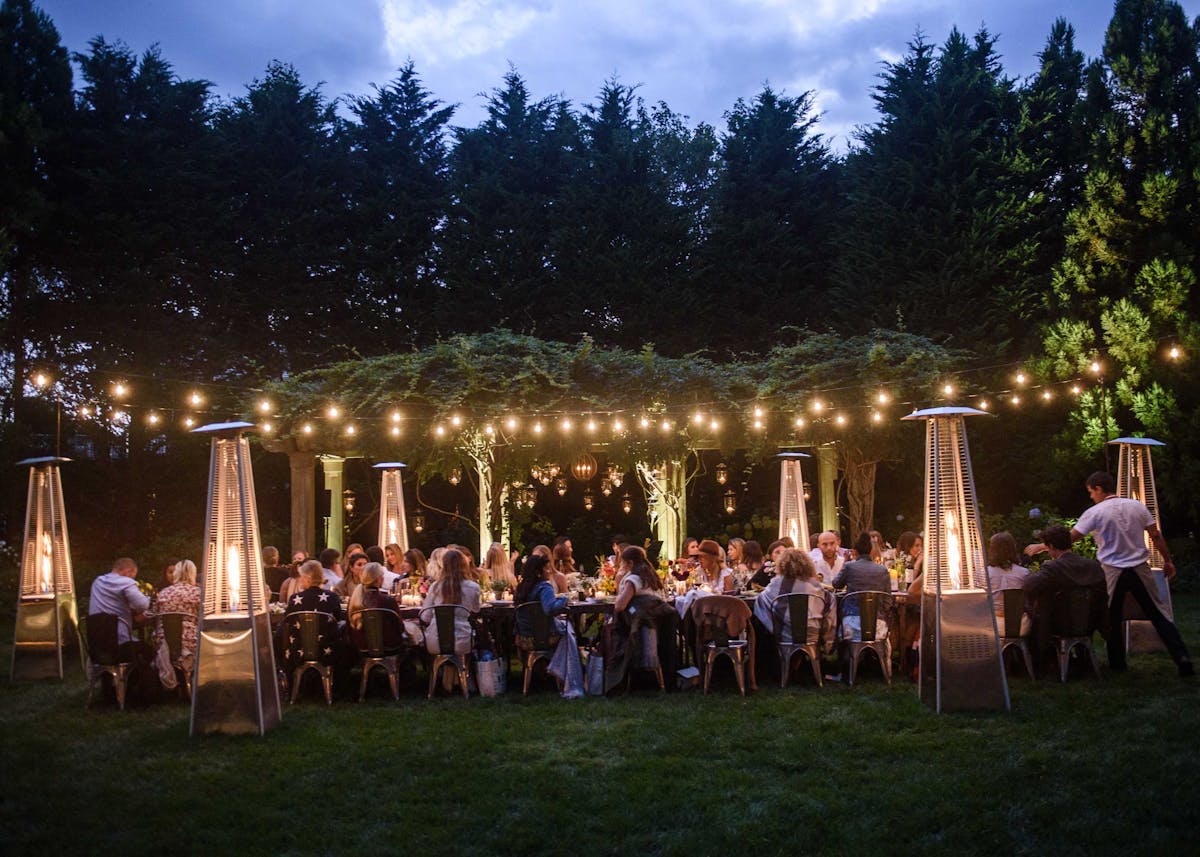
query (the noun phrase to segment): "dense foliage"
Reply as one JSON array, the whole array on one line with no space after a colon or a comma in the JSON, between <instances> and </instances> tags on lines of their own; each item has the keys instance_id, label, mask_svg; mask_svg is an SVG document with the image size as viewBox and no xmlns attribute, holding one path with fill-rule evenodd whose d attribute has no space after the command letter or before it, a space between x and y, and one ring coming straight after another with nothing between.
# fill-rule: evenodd
<instances>
[{"instance_id":1,"label":"dense foliage","mask_svg":"<svg viewBox=\"0 0 1200 857\"><path fill-rule=\"evenodd\" d=\"M498 391L426 387L426 365L469 367L475 357L456 337L530 336L554 358L545 378L515 372L505 396L527 410L547 405L564 372L606 373L652 349L654 370L630 389L628 365L610 399L642 408L689 393L672 372L704 376L704 396L737 410L757 396L901 378L927 387L941 369L995 367L999 378L1034 354L1026 370L1047 381L1087 376L1090 389L1054 416L1029 416L1002 436L1023 446L979 465L1016 500L1046 496L1060 503L1081 472L1100 463L1104 438L1145 430L1168 442L1160 489L1178 532L1200 520L1192 485L1200 473L1200 389L1187 363L1163 359L1169 345L1200 356L1195 250L1200 244L1200 26L1169 0L1119 0L1098 57L1086 58L1068 22L1056 21L1030 79L1006 76L993 34L951 32L939 45L918 34L898 61L885 65L873 94L878 112L843 156L829 150L809 94L765 88L731 106L721 128L695 123L616 80L604 81L590 104L536 95L513 69L485 96L486 116L476 127L453 126L455 109L426 88L411 61L369 93L333 100L285 62L273 61L239 98L216 98L206 81L180 79L156 46L141 52L98 35L83 53L68 57L52 21L29 0L3 0L0 16L0 400L6 460L35 449L55 417L25 381L39 367L54 367L64 400L77 405L121 371L143 377L254 386L329 368L321 378L364 407L404 399L445 409L456 396L473 407ZM131 427L122 435L76 425L67 430L95 435L103 455L115 442L140 474L157 433ZM875 464L899 453L866 435L843 444L842 461L873 481ZM17 487L4 496L7 533L19 526ZM355 362L364 358L374 384L355 393ZM871 518L869 498L847 498L855 521ZM155 506L131 499L127 513L137 522ZM1012 468L1014 455L1035 455L1042 468ZM499 363L477 369L489 378L509 371Z\"/></svg>"}]
</instances>

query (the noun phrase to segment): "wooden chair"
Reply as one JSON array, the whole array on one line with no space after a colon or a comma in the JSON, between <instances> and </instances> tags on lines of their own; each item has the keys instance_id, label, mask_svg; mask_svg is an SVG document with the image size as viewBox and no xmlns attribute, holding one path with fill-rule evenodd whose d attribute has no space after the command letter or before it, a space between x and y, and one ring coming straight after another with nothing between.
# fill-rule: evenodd
<instances>
[{"instance_id":1,"label":"wooden chair","mask_svg":"<svg viewBox=\"0 0 1200 857\"><path fill-rule=\"evenodd\" d=\"M399 699L399 664L402 647L390 647L386 645L389 629L393 640L402 639L403 627L399 616L395 611L384 608L366 608L356 613L356 618L361 620L361 641L359 651L359 661L362 671L360 685L359 702L364 701L370 672L376 667L382 667L387 673L394 701Z\"/></svg>"},{"instance_id":2,"label":"wooden chair","mask_svg":"<svg viewBox=\"0 0 1200 857\"><path fill-rule=\"evenodd\" d=\"M1036 680L1031 651L1026 637L1021 634L1021 625L1024 614L1025 598L1024 590L1020 588L1008 588L992 593L994 599L998 594L1001 598L1004 610L1004 616L999 629L1002 659L1009 648L1015 648L1021 653L1024 664L1031 680Z\"/></svg>"},{"instance_id":3,"label":"wooden chair","mask_svg":"<svg viewBox=\"0 0 1200 857\"><path fill-rule=\"evenodd\" d=\"M525 626L530 628L531 635L516 634L516 647L522 654L524 670L523 687L523 696L528 694L535 665L543 660L548 663L552 660L558 640L551 617L544 611L541 602L531 601L520 604L516 609L516 623L518 628ZM558 683L561 691L561 679Z\"/></svg>"},{"instance_id":4,"label":"wooden chair","mask_svg":"<svg viewBox=\"0 0 1200 857\"><path fill-rule=\"evenodd\" d=\"M820 629L809 629L808 624L810 612L814 607L820 615L824 615L825 601L821 596L801 593L789 593L775 598L770 607L774 636L780 660L781 676L780 688L787 687L792 660L797 653L803 653L808 657L816 683L819 687L823 687L822 673L820 659L821 638ZM788 642L783 641L784 615L789 619L792 640ZM803 629L803 635L797 640L797 629Z\"/></svg>"},{"instance_id":5,"label":"wooden chair","mask_svg":"<svg viewBox=\"0 0 1200 857\"><path fill-rule=\"evenodd\" d=\"M190 620L194 625L197 621L197 615L183 612L166 612L158 615L156 621L168 648L170 660L179 681L179 687L183 693L184 699L190 701L192 693L192 671L183 667L181 663L183 634L185 623Z\"/></svg>"},{"instance_id":6,"label":"wooden chair","mask_svg":"<svg viewBox=\"0 0 1200 857\"><path fill-rule=\"evenodd\" d=\"M887 637L877 640L877 622L881 610L886 612L892 601L891 592L865 590L846 593L841 596L839 615L839 638L848 652L849 675L848 682L851 687L855 683L858 666L864 653L870 649L879 660L887 683L891 684L891 645ZM845 640L844 629L846 604L855 604L858 609L861 631L859 640Z\"/></svg>"},{"instance_id":7,"label":"wooden chair","mask_svg":"<svg viewBox=\"0 0 1200 857\"><path fill-rule=\"evenodd\" d=\"M119 655L118 629L120 620L116 615L100 613L87 615L86 622L86 633L89 667L88 671L89 683L85 708L90 707L96 683L101 680L103 675L110 675L114 684L119 710L124 711L128 679L133 663L128 661L121 661Z\"/></svg>"},{"instance_id":8,"label":"wooden chair","mask_svg":"<svg viewBox=\"0 0 1200 857\"><path fill-rule=\"evenodd\" d=\"M439 652L435 654L430 668L429 685L427 698L433 698L439 673L448 665L454 668L457 681L460 685L464 699L469 699L469 654L459 655L456 651L456 620L460 614L470 619L469 611L462 605L440 605L420 611L422 617L428 625L427 617L431 612L436 627ZM472 649L474 641L474 632L472 628Z\"/></svg>"},{"instance_id":9,"label":"wooden chair","mask_svg":"<svg viewBox=\"0 0 1200 857\"><path fill-rule=\"evenodd\" d=\"M287 637L286 650L296 649L298 665L293 668L290 680L291 688L290 703L294 704L298 696L303 676L309 670L315 671L320 677L327 705L332 705L332 662L334 653L333 646L337 633L337 625L332 615L319 611L298 611L287 615L285 633Z\"/></svg>"},{"instance_id":10,"label":"wooden chair","mask_svg":"<svg viewBox=\"0 0 1200 857\"><path fill-rule=\"evenodd\" d=\"M1101 600L1107 601L1106 593L1082 588L1076 588L1054 594L1051 611L1051 638L1056 648L1061 683L1067 681L1071 651L1079 647L1086 652L1097 678L1102 677L1093 643L1092 636L1096 626L1095 618L1101 610L1099 606Z\"/></svg>"}]
</instances>

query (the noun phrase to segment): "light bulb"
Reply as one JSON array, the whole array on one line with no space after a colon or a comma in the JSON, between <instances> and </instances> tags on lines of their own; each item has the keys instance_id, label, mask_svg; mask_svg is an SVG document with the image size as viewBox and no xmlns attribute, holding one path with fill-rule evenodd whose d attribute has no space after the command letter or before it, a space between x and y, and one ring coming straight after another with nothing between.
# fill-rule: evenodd
<instances>
[{"instance_id":1,"label":"light bulb","mask_svg":"<svg viewBox=\"0 0 1200 857\"><path fill-rule=\"evenodd\" d=\"M398 410L391 413L390 418L393 423L399 423L402 418L401 414Z\"/></svg>"},{"instance_id":2,"label":"light bulb","mask_svg":"<svg viewBox=\"0 0 1200 857\"><path fill-rule=\"evenodd\" d=\"M118 382L114 385L113 392L114 397L119 398L124 398L129 392L125 384Z\"/></svg>"},{"instance_id":3,"label":"light bulb","mask_svg":"<svg viewBox=\"0 0 1200 857\"><path fill-rule=\"evenodd\" d=\"M147 418L149 424L153 426L158 424L159 420L159 416L155 413L150 413Z\"/></svg>"},{"instance_id":4,"label":"light bulb","mask_svg":"<svg viewBox=\"0 0 1200 857\"><path fill-rule=\"evenodd\" d=\"M194 422L193 417L189 416L184 418L184 423L185 427L190 428L194 426Z\"/></svg>"},{"instance_id":5,"label":"light bulb","mask_svg":"<svg viewBox=\"0 0 1200 857\"><path fill-rule=\"evenodd\" d=\"M692 421L697 425L702 425L704 421L703 414L698 411L693 414Z\"/></svg>"},{"instance_id":6,"label":"light bulb","mask_svg":"<svg viewBox=\"0 0 1200 857\"><path fill-rule=\"evenodd\" d=\"M713 419L709 424L709 429L714 432L718 431L720 428L720 424L717 419Z\"/></svg>"},{"instance_id":7,"label":"light bulb","mask_svg":"<svg viewBox=\"0 0 1200 857\"><path fill-rule=\"evenodd\" d=\"M819 400L814 400L811 405L813 412L818 412L822 411L823 407L823 403Z\"/></svg>"},{"instance_id":8,"label":"light bulb","mask_svg":"<svg viewBox=\"0 0 1200 857\"><path fill-rule=\"evenodd\" d=\"M484 432L488 437L492 437L495 433L495 429L491 424L487 424L484 428Z\"/></svg>"},{"instance_id":9,"label":"light bulb","mask_svg":"<svg viewBox=\"0 0 1200 857\"><path fill-rule=\"evenodd\" d=\"M43 388L49 385L49 379L47 375L41 372L35 374L33 381L36 387Z\"/></svg>"},{"instance_id":10,"label":"light bulb","mask_svg":"<svg viewBox=\"0 0 1200 857\"><path fill-rule=\"evenodd\" d=\"M1049 390L1045 390L1042 394L1042 398L1046 401L1052 400L1052 394Z\"/></svg>"},{"instance_id":11,"label":"light bulb","mask_svg":"<svg viewBox=\"0 0 1200 857\"><path fill-rule=\"evenodd\" d=\"M337 419L340 415L340 409L336 406L330 406L327 411L327 416L331 419Z\"/></svg>"},{"instance_id":12,"label":"light bulb","mask_svg":"<svg viewBox=\"0 0 1200 857\"><path fill-rule=\"evenodd\" d=\"M878 423L882 421L882 415L877 412L872 412L872 421Z\"/></svg>"},{"instance_id":13,"label":"light bulb","mask_svg":"<svg viewBox=\"0 0 1200 857\"><path fill-rule=\"evenodd\" d=\"M541 434L543 429L542 425L539 420L539 422L535 422L533 426L533 430L535 434Z\"/></svg>"},{"instance_id":14,"label":"light bulb","mask_svg":"<svg viewBox=\"0 0 1200 857\"><path fill-rule=\"evenodd\" d=\"M988 410L989 405L987 400L980 400L978 405L981 410Z\"/></svg>"},{"instance_id":15,"label":"light bulb","mask_svg":"<svg viewBox=\"0 0 1200 857\"><path fill-rule=\"evenodd\" d=\"M313 426L309 423L305 423L302 427L302 432L307 435L313 434Z\"/></svg>"},{"instance_id":16,"label":"light bulb","mask_svg":"<svg viewBox=\"0 0 1200 857\"><path fill-rule=\"evenodd\" d=\"M564 418L561 422L561 429L565 432L569 432L573 428L572 421L568 418Z\"/></svg>"},{"instance_id":17,"label":"light bulb","mask_svg":"<svg viewBox=\"0 0 1200 857\"><path fill-rule=\"evenodd\" d=\"M595 432L597 428L597 424L593 419L589 419L586 425L587 432Z\"/></svg>"},{"instance_id":18,"label":"light bulb","mask_svg":"<svg viewBox=\"0 0 1200 857\"><path fill-rule=\"evenodd\" d=\"M880 391L877 396L877 400L879 404L884 405L890 401L890 397L886 391Z\"/></svg>"},{"instance_id":19,"label":"light bulb","mask_svg":"<svg viewBox=\"0 0 1200 857\"><path fill-rule=\"evenodd\" d=\"M764 427L761 419L755 419L752 425L755 430L760 430Z\"/></svg>"},{"instance_id":20,"label":"light bulb","mask_svg":"<svg viewBox=\"0 0 1200 857\"><path fill-rule=\"evenodd\" d=\"M620 419L616 419L613 423L613 428L614 432L620 433L624 430L624 426L622 421Z\"/></svg>"},{"instance_id":21,"label":"light bulb","mask_svg":"<svg viewBox=\"0 0 1200 857\"><path fill-rule=\"evenodd\" d=\"M1016 395L1013 395L1010 400L1012 405L1017 406L1020 404L1020 397Z\"/></svg>"},{"instance_id":22,"label":"light bulb","mask_svg":"<svg viewBox=\"0 0 1200 857\"><path fill-rule=\"evenodd\" d=\"M516 419L512 417L509 417L506 422L506 426L509 431L513 431L516 429L518 424Z\"/></svg>"},{"instance_id":23,"label":"light bulb","mask_svg":"<svg viewBox=\"0 0 1200 857\"><path fill-rule=\"evenodd\" d=\"M435 436L439 437L443 437L445 434L445 429L443 425L439 424L434 429Z\"/></svg>"},{"instance_id":24,"label":"light bulb","mask_svg":"<svg viewBox=\"0 0 1200 857\"><path fill-rule=\"evenodd\" d=\"M352 436L356 434L356 429L354 425L350 423L345 430L345 435Z\"/></svg>"},{"instance_id":25,"label":"light bulb","mask_svg":"<svg viewBox=\"0 0 1200 857\"><path fill-rule=\"evenodd\" d=\"M269 400L264 399L259 402L259 409L262 413L267 414L271 413L272 409L272 406Z\"/></svg>"},{"instance_id":26,"label":"light bulb","mask_svg":"<svg viewBox=\"0 0 1200 857\"><path fill-rule=\"evenodd\" d=\"M399 437L401 433L401 430L399 426L393 426L391 429L391 433L393 437Z\"/></svg>"},{"instance_id":27,"label":"light bulb","mask_svg":"<svg viewBox=\"0 0 1200 857\"><path fill-rule=\"evenodd\" d=\"M763 408L756 406L754 409L754 416L760 418L763 416Z\"/></svg>"},{"instance_id":28,"label":"light bulb","mask_svg":"<svg viewBox=\"0 0 1200 857\"><path fill-rule=\"evenodd\" d=\"M1090 365L1090 369L1093 374L1099 374L1101 370L1101 364L1097 361L1092 361Z\"/></svg>"},{"instance_id":29,"label":"light bulb","mask_svg":"<svg viewBox=\"0 0 1200 857\"><path fill-rule=\"evenodd\" d=\"M953 385L947 382L943 387L943 391L946 396L952 395L954 391Z\"/></svg>"},{"instance_id":30,"label":"light bulb","mask_svg":"<svg viewBox=\"0 0 1200 857\"><path fill-rule=\"evenodd\" d=\"M273 425L269 422L262 423L261 429L264 434L268 434L272 433L273 429Z\"/></svg>"},{"instance_id":31,"label":"light bulb","mask_svg":"<svg viewBox=\"0 0 1200 857\"><path fill-rule=\"evenodd\" d=\"M846 417L842 414L838 414L835 420L838 426L843 426L847 423Z\"/></svg>"},{"instance_id":32,"label":"light bulb","mask_svg":"<svg viewBox=\"0 0 1200 857\"><path fill-rule=\"evenodd\" d=\"M802 428L805 424L805 421L803 417L796 417L794 421L794 425L798 428Z\"/></svg>"},{"instance_id":33,"label":"light bulb","mask_svg":"<svg viewBox=\"0 0 1200 857\"><path fill-rule=\"evenodd\" d=\"M451 425L458 429L462 424L462 417L456 414L450 418Z\"/></svg>"},{"instance_id":34,"label":"light bulb","mask_svg":"<svg viewBox=\"0 0 1200 857\"><path fill-rule=\"evenodd\" d=\"M665 433L671 431L672 425L669 420L664 420L660 426L661 430Z\"/></svg>"},{"instance_id":35,"label":"light bulb","mask_svg":"<svg viewBox=\"0 0 1200 857\"><path fill-rule=\"evenodd\" d=\"M649 420L644 416L640 418L639 424L642 429L647 429L650 425Z\"/></svg>"},{"instance_id":36,"label":"light bulb","mask_svg":"<svg viewBox=\"0 0 1200 857\"><path fill-rule=\"evenodd\" d=\"M1079 395L1081 391L1080 385L1076 384L1071 386L1070 392L1075 395Z\"/></svg>"},{"instance_id":37,"label":"light bulb","mask_svg":"<svg viewBox=\"0 0 1200 857\"><path fill-rule=\"evenodd\" d=\"M197 391L193 391L190 396L189 401L194 406L198 406L202 404L203 398L201 394Z\"/></svg>"},{"instance_id":38,"label":"light bulb","mask_svg":"<svg viewBox=\"0 0 1200 857\"><path fill-rule=\"evenodd\" d=\"M1168 350L1168 355L1170 359L1175 360L1179 359L1181 355L1181 350L1177 346L1173 346Z\"/></svg>"}]
</instances>

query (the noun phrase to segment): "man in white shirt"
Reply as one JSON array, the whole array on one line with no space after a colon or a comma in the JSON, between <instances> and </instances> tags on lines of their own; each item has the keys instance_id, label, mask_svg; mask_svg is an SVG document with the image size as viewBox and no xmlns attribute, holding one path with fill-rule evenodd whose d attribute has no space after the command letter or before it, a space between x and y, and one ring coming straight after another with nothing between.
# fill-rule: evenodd
<instances>
[{"instance_id":1,"label":"man in white shirt","mask_svg":"<svg viewBox=\"0 0 1200 857\"><path fill-rule=\"evenodd\" d=\"M96 578L92 586L89 601L89 614L109 614L117 617L118 645L124 646L133 640L132 628L135 617L140 617L150 606L150 598L140 591L136 582L138 568L133 558L123 557L115 561L110 571Z\"/></svg>"},{"instance_id":2,"label":"man in white shirt","mask_svg":"<svg viewBox=\"0 0 1200 857\"><path fill-rule=\"evenodd\" d=\"M1088 477L1086 486L1094 505L1083 513L1071 531L1071 540L1077 541L1089 534L1094 535L1097 543L1097 558L1104 568L1109 596L1109 626L1106 638L1109 666L1116 671L1124 671L1127 667L1124 636L1122 629L1124 601L1127 593L1135 599L1153 625L1177 665L1180 675L1186 677L1195 673L1178 628L1165 615L1148 562L1149 552L1146 542L1147 535L1163 559L1163 570L1168 580L1175 576L1175 567L1167 545L1152 515L1145 505L1135 500L1116 496L1116 483L1110 474L1100 471Z\"/></svg>"},{"instance_id":3,"label":"man in white shirt","mask_svg":"<svg viewBox=\"0 0 1200 857\"><path fill-rule=\"evenodd\" d=\"M834 531L825 531L818 535L817 548L809 552L817 572L818 580L831 584L846 562L844 553L840 549L840 536Z\"/></svg>"}]
</instances>

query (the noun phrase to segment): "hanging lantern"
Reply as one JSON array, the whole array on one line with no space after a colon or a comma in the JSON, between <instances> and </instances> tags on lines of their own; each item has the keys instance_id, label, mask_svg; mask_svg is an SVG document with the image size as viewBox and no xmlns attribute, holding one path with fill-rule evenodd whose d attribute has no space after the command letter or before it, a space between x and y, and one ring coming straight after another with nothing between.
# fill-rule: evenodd
<instances>
[{"instance_id":1,"label":"hanging lantern","mask_svg":"<svg viewBox=\"0 0 1200 857\"><path fill-rule=\"evenodd\" d=\"M557 463L551 463L546 465L545 469L551 478L555 478L559 476L561 472L561 469Z\"/></svg>"},{"instance_id":2,"label":"hanging lantern","mask_svg":"<svg viewBox=\"0 0 1200 857\"><path fill-rule=\"evenodd\" d=\"M212 436L208 498L201 583L201 600L191 717L191 734L214 732L263 734L279 722L281 711L263 573L249 444L242 432L253 427L249 422L212 424L194 430Z\"/></svg>"},{"instance_id":3,"label":"hanging lantern","mask_svg":"<svg viewBox=\"0 0 1200 857\"><path fill-rule=\"evenodd\" d=\"M721 485L727 484L728 476L728 467L723 461L716 466L715 473L716 481Z\"/></svg>"},{"instance_id":4,"label":"hanging lantern","mask_svg":"<svg viewBox=\"0 0 1200 857\"><path fill-rule=\"evenodd\" d=\"M377 544L384 546L392 544L399 545L403 553L409 549L402 485L402 470L406 465L401 462L387 462L374 465L374 469L381 470L380 508Z\"/></svg>"},{"instance_id":5,"label":"hanging lantern","mask_svg":"<svg viewBox=\"0 0 1200 857\"><path fill-rule=\"evenodd\" d=\"M356 493L351 489L347 488L342 492L343 498L343 506L347 515L352 516L356 506Z\"/></svg>"},{"instance_id":6,"label":"hanging lantern","mask_svg":"<svg viewBox=\"0 0 1200 857\"><path fill-rule=\"evenodd\" d=\"M413 530L417 533L422 533L425 527L425 517L422 510L417 510L413 516Z\"/></svg>"},{"instance_id":7,"label":"hanging lantern","mask_svg":"<svg viewBox=\"0 0 1200 857\"><path fill-rule=\"evenodd\" d=\"M78 637L78 619L59 465L70 460L58 457L29 458L17 464L30 467L12 667L11 679L56 677L63 678L63 650L78 647L82 663L83 654Z\"/></svg>"},{"instance_id":8,"label":"hanging lantern","mask_svg":"<svg viewBox=\"0 0 1200 857\"><path fill-rule=\"evenodd\" d=\"M724 507L727 514L733 514L736 510L736 496L734 491L731 489L724 492Z\"/></svg>"},{"instance_id":9,"label":"hanging lantern","mask_svg":"<svg viewBox=\"0 0 1200 857\"><path fill-rule=\"evenodd\" d=\"M611 496L613 489L612 481L608 476L601 479L601 491L604 496Z\"/></svg>"},{"instance_id":10,"label":"hanging lantern","mask_svg":"<svg viewBox=\"0 0 1200 857\"><path fill-rule=\"evenodd\" d=\"M525 505L530 509L535 507L537 499L537 490L534 486L529 486L524 488L522 494Z\"/></svg>"},{"instance_id":11,"label":"hanging lantern","mask_svg":"<svg viewBox=\"0 0 1200 857\"><path fill-rule=\"evenodd\" d=\"M449 485L456 486L461 482L462 472L458 466L451 469L448 478Z\"/></svg>"},{"instance_id":12,"label":"hanging lantern","mask_svg":"<svg viewBox=\"0 0 1200 857\"><path fill-rule=\"evenodd\" d=\"M615 488L621 487L623 479L623 471L615 465L610 465L608 469L608 477L610 481Z\"/></svg>"},{"instance_id":13,"label":"hanging lantern","mask_svg":"<svg viewBox=\"0 0 1200 857\"><path fill-rule=\"evenodd\" d=\"M1117 496L1136 500L1147 507L1160 531L1161 526L1152 461L1152 448L1166 446L1162 442L1146 437L1124 437L1108 442L1119 447L1119 458L1117 474ZM1157 591L1148 592L1167 620L1174 621L1173 608L1169 585L1162 569L1163 561L1161 554L1144 531L1143 538L1149 553L1148 560ZM1127 652L1162 651L1166 649L1149 621L1144 619L1129 619L1124 622ZM1126 596L1125 615L1142 615L1139 607L1131 610L1132 596Z\"/></svg>"},{"instance_id":14,"label":"hanging lantern","mask_svg":"<svg viewBox=\"0 0 1200 857\"><path fill-rule=\"evenodd\" d=\"M542 477L542 467L538 464L533 464L530 469L530 475L533 480L540 481Z\"/></svg>"},{"instance_id":15,"label":"hanging lantern","mask_svg":"<svg viewBox=\"0 0 1200 857\"><path fill-rule=\"evenodd\" d=\"M594 497L591 490L585 490L583 498L583 504L586 511L592 511L594 504Z\"/></svg>"},{"instance_id":16,"label":"hanging lantern","mask_svg":"<svg viewBox=\"0 0 1200 857\"><path fill-rule=\"evenodd\" d=\"M632 503L630 495L626 492L623 496L622 501L622 509L625 514L629 514L632 510Z\"/></svg>"},{"instance_id":17,"label":"hanging lantern","mask_svg":"<svg viewBox=\"0 0 1200 857\"><path fill-rule=\"evenodd\" d=\"M926 446L924 580L922 601L919 692L923 701L938 712L969 709L1010 709L1010 699L990 592L964 418L970 415L987 415L984 411L962 407L940 407L912 412L904 420L926 420Z\"/></svg>"},{"instance_id":18,"label":"hanging lantern","mask_svg":"<svg viewBox=\"0 0 1200 857\"><path fill-rule=\"evenodd\" d=\"M577 457L571 465L571 475L577 480L583 482L589 482L596 474L598 469L598 465L595 457L588 453L584 453Z\"/></svg>"},{"instance_id":19,"label":"hanging lantern","mask_svg":"<svg viewBox=\"0 0 1200 857\"><path fill-rule=\"evenodd\" d=\"M803 498L806 502L811 500L811 483L804 482L802 486L802 494Z\"/></svg>"},{"instance_id":20,"label":"hanging lantern","mask_svg":"<svg viewBox=\"0 0 1200 857\"><path fill-rule=\"evenodd\" d=\"M807 550L809 543L809 532L806 503L810 498L808 485L802 481L802 460L811 456L798 452L787 452L778 454L781 464L779 507L779 538L790 537L797 547Z\"/></svg>"},{"instance_id":21,"label":"hanging lantern","mask_svg":"<svg viewBox=\"0 0 1200 857\"><path fill-rule=\"evenodd\" d=\"M564 496L566 495L568 487L566 478L560 477L555 480L555 489L559 496Z\"/></svg>"}]
</instances>

